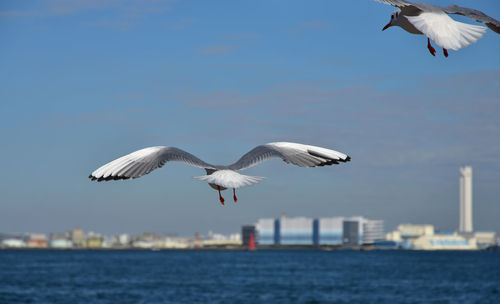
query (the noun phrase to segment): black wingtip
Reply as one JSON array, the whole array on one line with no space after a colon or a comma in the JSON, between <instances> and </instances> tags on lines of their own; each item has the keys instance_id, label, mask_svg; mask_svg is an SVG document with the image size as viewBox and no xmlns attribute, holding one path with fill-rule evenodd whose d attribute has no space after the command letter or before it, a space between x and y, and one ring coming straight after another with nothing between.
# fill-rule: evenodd
<instances>
[{"instance_id":1,"label":"black wingtip","mask_svg":"<svg viewBox=\"0 0 500 304\"><path fill-rule=\"evenodd\" d=\"M119 180L126 180L131 178L127 176L109 176L105 178L104 177L100 177L98 178L92 175L89 175L89 178L93 181L101 182L102 181Z\"/></svg>"},{"instance_id":2,"label":"black wingtip","mask_svg":"<svg viewBox=\"0 0 500 304\"><path fill-rule=\"evenodd\" d=\"M337 161L345 163L346 162L350 162L351 161L351 157L349 156L348 156L344 159L340 159Z\"/></svg>"}]
</instances>

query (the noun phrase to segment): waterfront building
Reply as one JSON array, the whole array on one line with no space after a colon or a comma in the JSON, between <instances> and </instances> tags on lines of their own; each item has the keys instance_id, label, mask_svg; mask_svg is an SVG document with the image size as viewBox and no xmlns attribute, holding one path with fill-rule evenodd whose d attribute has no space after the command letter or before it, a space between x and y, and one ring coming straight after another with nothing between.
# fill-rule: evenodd
<instances>
[{"instance_id":1,"label":"waterfront building","mask_svg":"<svg viewBox=\"0 0 500 304\"><path fill-rule=\"evenodd\" d=\"M209 231L208 234L208 239L216 241L223 241L237 243L237 242L241 243L241 236L239 233L235 233L228 235L226 235L218 233L214 233L211 231Z\"/></svg>"},{"instance_id":2,"label":"waterfront building","mask_svg":"<svg viewBox=\"0 0 500 304\"><path fill-rule=\"evenodd\" d=\"M413 249L412 241L422 236L433 236L435 230L433 225L425 225L403 224L398 225L396 230L388 233L385 237L386 241L393 242L394 247L408 249Z\"/></svg>"},{"instance_id":3,"label":"waterfront building","mask_svg":"<svg viewBox=\"0 0 500 304\"><path fill-rule=\"evenodd\" d=\"M269 218L265 218L263 219L259 219L256 225L256 229L258 233L258 237L256 239L258 244L261 245L269 245L280 244L275 242L275 219Z\"/></svg>"},{"instance_id":4,"label":"waterfront building","mask_svg":"<svg viewBox=\"0 0 500 304\"><path fill-rule=\"evenodd\" d=\"M280 217L280 244L287 245L313 245L313 221L311 218L301 217L295 217L291 218L284 216Z\"/></svg>"},{"instance_id":5,"label":"waterfront building","mask_svg":"<svg viewBox=\"0 0 500 304\"><path fill-rule=\"evenodd\" d=\"M73 247L73 243L70 240L66 239L51 239L50 242L50 246L51 248L62 249L68 249Z\"/></svg>"},{"instance_id":6,"label":"waterfront building","mask_svg":"<svg viewBox=\"0 0 500 304\"><path fill-rule=\"evenodd\" d=\"M220 246L218 247L227 246L242 246L241 235L237 233L231 234L228 236L218 233L214 233L211 231L209 231L208 236L208 238L204 239L201 244L203 246Z\"/></svg>"},{"instance_id":7,"label":"waterfront building","mask_svg":"<svg viewBox=\"0 0 500 304\"><path fill-rule=\"evenodd\" d=\"M274 222L274 244L281 244L281 228L280 219L275 219Z\"/></svg>"},{"instance_id":8,"label":"waterfront building","mask_svg":"<svg viewBox=\"0 0 500 304\"><path fill-rule=\"evenodd\" d=\"M365 244L374 244L376 241L385 239L384 238L384 222L381 220L370 220L366 219L363 223L363 239L362 243Z\"/></svg>"},{"instance_id":9,"label":"waterfront building","mask_svg":"<svg viewBox=\"0 0 500 304\"><path fill-rule=\"evenodd\" d=\"M344 221L357 221L358 223L358 245L362 245L364 240L365 232L365 225L364 225L368 220L368 219L361 216L354 216L352 217L344 218Z\"/></svg>"},{"instance_id":10,"label":"waterfront building","mask_svg":"<svg viewBox=\"0 0 500 304\"><path fill-rule=\"evenodd\" d=\"M434 234L435 229L433 225L423 225L405 224L401 224L397 226L396 234L399 235L400 239L414 239L424 235L429 236L435 235Z\"/></svg>"},{"instance_id":11,"label":"waterfront building","mask_svg":"<svg viewBox=\"0 0 500 304\"><path fill-rule=\"evenodd\" d=\"M496 233L494 232L474 232L473 236L476 240L477 244L479 248L487 248L496 244Z\"/></svg>"},{"instance_id":12,"label":"waterfront building","mask_svg":"<svg viewBox=\"0 0 500 304\"><path fill-rule=\"evenodd\" d=\"M248 247L248 246L250 242L251 235L255 236L254 237L254 240L257 244L258 242L258 237L256 227L255 225L246 225L242 226L242 242L244 246Z\"/></svg>"},{"instance_id":13,"label":"waterfront building","mask_svg":"<svg viewBox=\"0 0 500 304\"><path fill-rule=\"evenodd\" d=\"M81 247L85 247L86 243L85 234L83 230L79 228L75 228L70 231L70 238L74 245L74 246L79 248Z\"/></svg>"},{"instance_id":14,"label":"waterfront building","mask_svg":"<svg viewBox=\"0 0 500 304\"><path fill-rule=\"evenodd\" d=\"M73 243L69 239L67 234L63 233L51 233L50 236L49 246L52 248L63 249L71 248L73 247Z\"/></svg>"},{"instance_id":15,"label":"waterfront building","mask_svg":"<svg viewBox=\"0 0 500 304\"><path fill-rule=\"evenodd\" d=\"M412 249L417 250L478 250L476 239L472 237L471 238L467 238L461 235L455 233L450 235L442 234L428 235L424 235L412 241Z\"/></svg>"},{"instance_id":16,"label":"waterfront building","mask_svg":"<svg viewBox=\"0 0 500 304\"><path fill-rule=\"evenodd\" d=\"M238 233L233 233L229 235L228 240L236 242L238 242L242 243L242 235Z\"/></svg>"},{"instance_id":17,"label":"waterfront building","mask_svg":"<svg viewBox=\"0 0 500 304\"><path fill-rule=\"evenodd\" d=\"M329 218L320 218L316 220L317 224L317 232L315 233L318 237L315 244L320 245L341 245L343 241L342 242L343 234L343 223L344 217L331 217Z\"/></svg>"},{"instance_id":18,"label":"waterfront building","mask_svg":"<svg viewBox=\"0 0 500 304\"><path fill-rule=\"evenodd\" d=\"M48 246L48 242L47 238L45 234L39 234L31 233L27 235L27 237L28 239L26 243L27 247L34 248L47 248Z\"/></svg>"},{"instance_id":19,"label":"waterfront building","mask_svg":"<svg viewBox=\"0 0 500 304\"><path fill-rule=\"evenodd\" d=\"M358 221L350 220L344 220L343 223L343 242L342 242L344 246L355 246L359 245L360 239L359 232L360 228L360 224Z\"/></svg>"},{"instance_id":20,"label":"waterfront building","mask_svg":"<svg viewBox=\"0 0 500 304\"><path fill-rule=\"evenodd\" d=\"M133 247L137 248L150 249L154 247L154 243L151 241L139 240L137 240L132 243Z\"/></svg>"},{"instance_id":21,"label":"waterfront building","mask_svg":"<svg viewBox=\"0 0 500 304\"><path fill-rule=\"evenodd\" d=\"M12 248L22 248L26 247L26 243L23 240L15 238L4 238L1 243L1 247Z\"/></svg>"},{"instance_id":22,"label":"waterfront building","mask_svg":"<svg viewBox=\"0 0 500 304\"><path fill-rule=\"evenodd\" d=\"M198 236L198 245L194 247L193 241L189 239L171 236L167 236L146 232L138 236L131 242L131 246L135 248L150 249L182 249L195 247L197 248L202 247L203 244L208 245L211 241L214 246L229 242L228 241L224 241L209 239L201 240ZM216 237L217 239L220 237Z\"/></svg>"},{"instance_id":23,"label":"waterfront building","mask_svg":"<svg viewBox=\"0 0 500 304\"><path fill-rule=\"evenodd\" d=\"M395 230L391 232L390 232L385 235L385 240L388 241L397 242L401 242L402 240L400 232L401 231Z\"/></svg>"},{"instance_id":24,"label":"waterfront building","mask_svg":"<svg viewBox=\"0 0 500 304\"><path fill-rule=\"evenodd\" d=\"M462 233L470 233L473 231L472 216L472 168L468 166L460 167L460 184L459 188L460 206L459 231Z\"/></svg>"},{"instance_id":25,"label":"waterfront building","mask_svg":"<svg viewBox=\"0 0 500 304\"><path fill-rule=\"evenodd\" d=\"M158 248L179 249L184 249L189 248L191 247L191 243L188 239L175 237L167 237L162 241L164 242L156 242L155 244Z\"/></svg>"},{"instance_id":26,"label":"waterfront building","mask_svg":"<svg viewBox=\"0 0 500 304\"><path fill-rule=\"evenodd\" d=\"M334 217L313 219L305 217L287 217L283 215L279 218L275 219L259 219L255 226L258 238L257 237L258 245L341 245L345 243L344 239L349 239L348 243L352 245L373 244L374 240L384 239L383 225L383 221L379 220L370 220L361 216L349 217ZM345 230L346 226L353 231L349 231Z\"/></svg>"},{"instance_id":27,"label":"waterfront building","mask_svg":"<svg viewBox=\"0 0 500 304\"><path fill-rule=\"evenodd\" d=\"M65 233L51 233L50 236L50 240L62 239L66 239L66 240L68 239L68 235Z\"/></svg>"},{"instance_id":28,"label":"waterfront building","mask_svg":"<svg viewBox=\"0 0 500 304\"><path fill-rule=\"evenodd\" d=\"M132 240L130 235L128 234L120 234L118 239L120 247L121 246L129 246Z\"/></svg>"},{"instance_id":29,"label":"waterfront building","mask_svg":"<svg viewBox=\"0 0 500 304\"><path fill-rule=\"evenodd\" d=\"M478 243L474 234L462 234L452 233L454 234L435 233L434 225L425 225L399 224L396 230L386 235L386 240L395 242L401 248L419 250L478 250ZM479 237L483 237L485 242L491 242L492 237L494 240L494 233L485 233L484 235L478 234Z\"/></svg>"},{"instance_id":30,"label":"waterfront building","mask_svg":"<svg viewBox=\"0 0 500 304\"><path fill-rule=\"evenodd\" d=\"M103 240L101 245L103 249L104 248L115 248L119 244L118 240L118 236L114 235L110 236L103 236Z\"/></svg>"},{"instance_id":31,"label":"waterfront building","mask_svg":"<svg viewBox=\"0 0 500 304\"><path fill-rule=\"evenodd\" d=\"M89 234L86 240L86 247L91 248L101 248L104 240L103 236L99 234L93 233L89 233Z\"/></svg>"}]
</instances>

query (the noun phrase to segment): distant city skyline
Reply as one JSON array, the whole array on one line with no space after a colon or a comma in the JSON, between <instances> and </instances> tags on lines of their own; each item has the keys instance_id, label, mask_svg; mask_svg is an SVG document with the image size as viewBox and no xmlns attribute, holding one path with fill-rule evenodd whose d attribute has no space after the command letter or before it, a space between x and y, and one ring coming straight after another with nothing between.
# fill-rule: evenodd
<instances>
[{"instance_id":1,"label":"distant city skyline","mask_svg":"<svg viewBox=\"0 0 500 304\"><path fill-rule=\"evenodd\" d=\"M459 167L470 166L474 169L473 218L474 231L500 231L500 140L500 36L489 29L479 42L445 56L431 56L425 49L426 39L396 28L381 32L395 8L372 1L152 1L75 1L2 1L0 8L0 83L0 129L2 168L0 179L0 232L61 232L74 227L110 234L123 232L135 234L145 231L189 236L208 229L226 234L239 230L241 224L286 213L290 216L360 216L384 220L387 231L401 223L430 224L443 231L459 230ZM148 146L165 145L184 149L211 163L230 162L257 145L275 141L289 141L322 146L347 153L353 160L341 166L306 169L289 166L277 159L247 170L243 174L269 177L257 186L238 190L238 202L218 203L217 192L193 178L204 171L173 162L139 179L94 184L86 177L98 167L122 155ZM500 20L500 1L442 0L439 5L472 6ZM475 23L458 15L456 20Z\"/></svg>"},{"instance_id":2,"label":"distant city skyline","mask_svg":"<svg viewBox=\"0 0 500 304\"><path fill-rule=\"evenodd\" d=\"M230 250L239 250L244 249L255 250L257 245L261 248L273 248L287 246L305 246L304 248L315 248L327 246L333 249L386 249L393 250L397 249L418 250L491 250L498 247L500 241L495 232L476 232L460 230L450 233L439 231L433 225L411 224L403 223L398 225L396 230L384 232L384 220L368 219L362 216L350 217L323 217L313 218L301 216L295 217L288 217L284 214L277 218L260 218L256 223L241 225L241 232L226 235L209 231L206 235L196 232L194 236L184 236L168 235L152 232L145 232L134 235L123 233L107 235L92 231L86 232L78 227L64 233L52 233L48 235L40 233L0 234L0 249L62 249L89 250L99 249L112 250L135 249L157 250L166 249L191 249L214 248Z\"/></svg>"}]
</instances>

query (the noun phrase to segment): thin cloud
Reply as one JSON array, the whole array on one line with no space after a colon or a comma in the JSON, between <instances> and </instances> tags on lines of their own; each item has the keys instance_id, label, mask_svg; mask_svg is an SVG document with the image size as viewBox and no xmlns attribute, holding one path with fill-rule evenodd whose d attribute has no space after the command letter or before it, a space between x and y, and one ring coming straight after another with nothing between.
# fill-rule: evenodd
<instances>
[{"instance_id":1,"label":"thin cloud","mask_svg":"<svg viewBox=\"0 0 500 304\"><path fill-rule=\"evenodd\" d=\"M126 11L131 14L138 14L163 12L169 9L170 5L175 0L160 0L148 1L126 0L51 0L44 2L40 6L28 9L14 10L0 11L0 16L11 17L45 16L69 15L92 10L116 9Z\"/></svg>"},{"instance_id":2,"label":"thin cloud","mask_svg":"<svg viewBox=\"0 0 500 304\"><path fill-rule=\"evenodd\" d=\"M429 82L426 77L420 79L420 91L412 92L399 89L381 89L377 81L361 85L354 80L349 84L333 80L284 83L253 94L244 94L238 91L219 91L176 96L187 108L200 110L207 109L214 110L213 114L219 119L231 118L234 133L253 138L255 133L277 138L308 139L313 142L321 142L328 138L340 143L352 150L358 163L368 167L381 168L435 164L440 165L465 163L472 159L476 162L498 167L500 151L500 125L498 118L500 107L498 100L500 89L481 90L485 95L477 96L485 82L492 81L499 71L484 71L465 75L455 74ZM445 99L435 93L436 88L447 88L454 82L454 90ZM476 105L481 109L488 109L488 113L473 109ZM236 106L242 113L233 113ZM474 77L474 81L468 81L469 77Z\"/></svg>"},{"instance_id":3,"label":"thin cloud","mask_svg":"<svg viewBox=\"0 0 500 304\"><path fill-rule=\"evenodd\" d=\"M89 23L90 26L105 27L126 31L135 26L149 15L163 13L169 10L174 0L152 0L154 1L120 0L50 0L38 6L29 7L29 9L0 11L0 17L8 18L35 17L48 17L67 16L86 12L110 10L117 12L119 16L112 19L99 20Z\"/></svg>"}]
</instances>

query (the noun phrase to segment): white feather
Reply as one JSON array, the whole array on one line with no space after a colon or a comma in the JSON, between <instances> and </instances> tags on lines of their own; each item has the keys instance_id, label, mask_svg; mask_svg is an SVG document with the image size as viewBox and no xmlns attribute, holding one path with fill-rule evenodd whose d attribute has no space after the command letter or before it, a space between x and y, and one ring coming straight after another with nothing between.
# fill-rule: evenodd
<instances>
[{"instance_id":1,"label":"white feather","mask_svg":"<svg viewBox=\"0 0 500 304\"><path fill-rule=\"evenodd\" d=\"M288 163L303 167L310 167L330 165L340 162L345 162L350 161L350 157L343 153L333 150L320 147L288 142L274 142L258 146L250 151L239 159L237 162L229 166L230 169L235 170L240 170L248 168L258 164L270 158L277 157Z\"/></svg>"},{"instance_id":2,"label":"white feather","mask_svg":"<svg viewBox=\"0 0 500 304\"><path fill-rule=\"evenodd\" d=\"M249 176L240 174L232 170L218 170L209 175L202 176L198 176L194 177L195 179L217 185L226 188L238 188L251 185L256 184L263 180L265 177Z\"/></svg>"},{"instance_id":3,"label":"white feather","mask_svg":"<svg viewBox=\"0 0 500 304\"><path fill-rule=\"evenodd\" d=\"M431 11L433 12L423 12L417 16L406 16L409 22L413 24L418 30L431 39L439 46L446 49L457 50L476 42L486 31L485 27L458 22L449 17L445 12Z\"/></svg>"},{"instance_id":4,"label":"white feather","mask_svg":"<svg viewBox=\"0 0 500 304\"><path fill-rule=\"evenodd\" d=\"M193 166L201 168L214 169L214 166L204 162L193 155L186 152L180 149L172 147L157 146L142 149L121 157L104 165L92 172L89 178L100 181L105 180L124 179L140 177L151 172L153 170L163 166L163 164L169 161L177 161L186 163Z\"/></svg>"}]
</instances>

